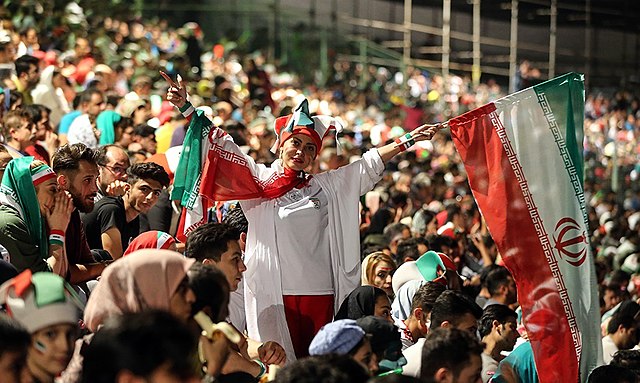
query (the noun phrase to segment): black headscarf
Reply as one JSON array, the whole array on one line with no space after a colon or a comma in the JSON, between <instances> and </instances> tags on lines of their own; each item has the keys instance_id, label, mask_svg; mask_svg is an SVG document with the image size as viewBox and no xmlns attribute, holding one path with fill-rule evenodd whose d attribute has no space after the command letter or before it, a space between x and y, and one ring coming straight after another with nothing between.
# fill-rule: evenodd
<instances>
[{"instance_id":1,"label":"black headscarf","mask_svg":"<svg viewBox=\"0 0 640 383\"><path fill-rule=\"evenodd\" d=\"M379 296L386 296L386 293L382 289L368 285L358 287L349 294L342 303L335 317L335 320L346 319L351 319L355 320L367 316L374 315L376 298Z\"/></svg>"}]
</instances>

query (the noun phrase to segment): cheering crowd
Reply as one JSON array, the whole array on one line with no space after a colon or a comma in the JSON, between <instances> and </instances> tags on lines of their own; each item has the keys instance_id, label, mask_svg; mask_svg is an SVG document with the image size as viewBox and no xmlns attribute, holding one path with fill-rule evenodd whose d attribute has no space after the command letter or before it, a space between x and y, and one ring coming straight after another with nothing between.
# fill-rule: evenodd
<instances>
[{"instance_id":1,"label":"cheering crowd","mask_svg":"<svg viewBox=\"0 0 640 383\"><path fill-rule=\"evenodd\" d=\"M0 149L0 305L0 382L103 382L164 381L393 382L538 382L538 376L518 302L516 283L504 264L468 186L465 170L443 122L504 95L493 80L472 89L468 78L442 76L410 67L405 78L387 68L336 61L326 86L306 84L295 75L266 64L261 54L244 54L219 44L206 49L202 32L195 22L174 29L166 22L86 18L78 6L68 6L62 28L0 20L0 107L2 142ZM636 382L640 373L640 258L640 197L638 189L640 142L640 100L623 90L611 96L587 92L584 130L585 192L600 299L604 366L592 371L589 382Z\"/></svg>"}]
</instances>

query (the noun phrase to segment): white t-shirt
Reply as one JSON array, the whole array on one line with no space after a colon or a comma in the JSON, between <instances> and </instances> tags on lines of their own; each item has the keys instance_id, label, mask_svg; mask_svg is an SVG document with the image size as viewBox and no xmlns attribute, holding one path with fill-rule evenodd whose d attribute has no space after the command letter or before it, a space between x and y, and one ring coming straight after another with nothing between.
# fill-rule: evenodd
<instances>
[{"instance_id":1,"label":"white t-shirt","mask_svg":"<svg viewBox=\"0 0 640 383\"><path fill-rule=\"evenodd\" d=\"M609 364L610 363L612 359L614 354L619 350L618 348L613 341L610 335L608 335L603 338L602 337L603 355L603 360L605 364Z\"/></svg>"},{"instance_id":2,"label":"white t-shirt","mask_svg":"<svg viewBox=\"0 0 640 383\"><path fill-rule=\"evenodd\" d=\"M69 128L67 136L68 142L69 144L82 143L88 147L94 149L98 147L98 140L94 133L93 127L89 119L88 114L83 114L74 119Z\"/></svg>"},{"instance_id":3,"label":"white t-shirt","mask_svg":"<svg viewBox=\"0 0 640 383\"><path fill-rule=\"evenodd\" d=\"M403 355L407 361L407 365L403 366L403 373L401 374L418 378L421 372L422 352L423 346L425 342L426 338L420 338L414 345L409 347L403 351Z\"/></svg>"},{"instance_id":4,"label":"white t-shirt","mask_svg":"<svg viewBox=\"0 0 640 383\"><path fill-rule=\"evenodd\" d=\"M276 200L277 211L275 224L276 232L276 243L278 251L281 269L283 295L328 295L334 293L331 271L330 254L328 232L328 202L327 197L318 184L313 182L300 189L295 188Z\"/></svg>"}]
</instances>

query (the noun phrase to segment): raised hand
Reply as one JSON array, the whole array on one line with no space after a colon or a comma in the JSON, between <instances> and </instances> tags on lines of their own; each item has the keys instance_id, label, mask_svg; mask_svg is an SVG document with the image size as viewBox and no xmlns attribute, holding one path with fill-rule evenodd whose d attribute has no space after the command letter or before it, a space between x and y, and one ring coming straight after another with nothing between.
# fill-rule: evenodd
<instances>
[{"instance_id":1,"label":"raised hand","mask_svg":"<svg viewBox=\"0 0 640 383\"><path fill-rule=\"evenodd\" d=\"M128 183L118 180L114 181L108 185L105 191L107 195L112 196L122 196L130 189L130 185Z\"/></svg>"},{"instance_id":2,"label":"raised hand","mask_svg":"<svg viewBox=\"0 0 640 383\"><path fill-rule=\"evenodd\" d=\"M427 124L422 125L415 129L411 133L412 139L417 142L427 140L431 140L439 130L445 128L445 125L441 123L431 125Z\"/></svg>"},{"instance_id":3,"label":"raised hand","mask_svg":"<svg viewBox=\"0 0 640 383\"><path fill-rule=\"evenodd\" d=\"M161 76L166 80L169 85L167 92L166 99L170 102L175 106L179 108L183 107L187 101L187 94L186 87L183 83L181 76L177 74L177 83L172 80L165 72L160 71Z\"/></svg>"},{"instance_id":4,"label":"raised hand","mask_svg":"<svg viewBox=\"0 0 640 383\"><path fill-rule=\"evenodd\" d=\"M50 211L46 210L45 213L45 218L50 229L53 230L59 230L65 232L70 221L71 215L74 209L72 198L70 194L66 191L58 193L58 194L55 198L55 203L53 207Z\"/></svg>"}]
</instances>

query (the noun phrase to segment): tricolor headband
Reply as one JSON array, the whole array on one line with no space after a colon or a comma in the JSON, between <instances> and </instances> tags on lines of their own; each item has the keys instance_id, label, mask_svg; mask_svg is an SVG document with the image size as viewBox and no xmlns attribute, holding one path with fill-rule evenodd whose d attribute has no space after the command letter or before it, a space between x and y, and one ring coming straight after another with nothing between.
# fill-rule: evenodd
<instances>
[{"instance_id":1,"label":"tricolor headband","mask_svg":"<svg viewBox=\"0 0 640 383\"><path fill-rule=\"evenodd\" d=\"M56 177L56 173L52 169L52 168L47 165L43 164L31 170L33 184L36 186L48 180Z\"/></svg>"}]
</instances>

